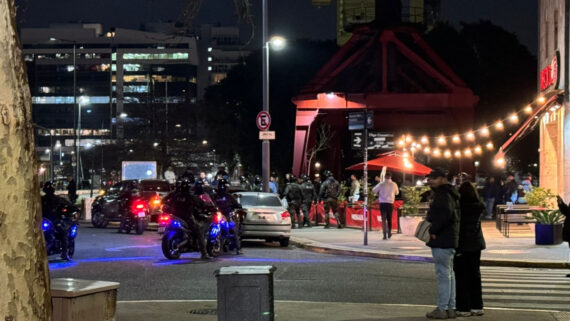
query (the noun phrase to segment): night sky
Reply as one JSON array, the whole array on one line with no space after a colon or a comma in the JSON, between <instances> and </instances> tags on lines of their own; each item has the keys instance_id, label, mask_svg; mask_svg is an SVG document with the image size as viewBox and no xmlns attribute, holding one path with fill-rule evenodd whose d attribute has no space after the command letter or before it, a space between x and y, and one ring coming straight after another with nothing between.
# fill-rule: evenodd
<instances>
[{"instance_id":1,"label":"night sky","mask_svg":"<svg viewBox=\"0 0 570 321\"><path fill-rule=\"evenodd\" d=\"M44 27L51 23L78 21L103 23L104 27L138 28L144 22L168 21L176 19L187 0L47 0L15 0L19 8L18 21L20 27ZM481 19L486 19L518 35L522 43L527 46L532 53L536 55L537 33L537 0L442 0L441 18L457 25L462 21L471 22ZM324 39L335 39L335 5L318 8L312 5L310 0L269 0L270 20L270 34L281 34L291 39L301 38ZM203 6L196 23L220 23L224 25L236 24L233 0L204 0ZM257 26L260 25L261 0L251 0ZM244 27L244 32L250 32Z\"/></svg>"}]
</instances>

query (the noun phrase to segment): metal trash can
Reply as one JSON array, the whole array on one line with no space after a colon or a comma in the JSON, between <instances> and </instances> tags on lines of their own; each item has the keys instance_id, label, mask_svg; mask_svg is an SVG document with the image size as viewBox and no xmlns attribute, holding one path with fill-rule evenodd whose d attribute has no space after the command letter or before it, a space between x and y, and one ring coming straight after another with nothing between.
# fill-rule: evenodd
<instances>
[{"instance_id":1,"label":"metal trash can","mask_svg":"<svg viewBox=\"0 0 570 321\"><path fill-rule=\"evenodd\" d=\"M218 304L217 308L218 314L218 321L274 321L274 304L273 281L273 273L277 268L273 266L232 266L230 267L223 267L216 271Z\"/></svg>"}]
</instances>

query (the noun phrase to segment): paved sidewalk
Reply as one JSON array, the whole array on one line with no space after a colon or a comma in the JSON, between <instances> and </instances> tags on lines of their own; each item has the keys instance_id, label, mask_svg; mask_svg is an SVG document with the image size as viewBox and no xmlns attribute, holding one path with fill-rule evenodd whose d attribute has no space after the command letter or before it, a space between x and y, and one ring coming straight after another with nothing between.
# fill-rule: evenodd
<instances>
[{"instance_id":1,"label":"paved sidewalk","mask_svg":"<svg viewBox=\"0 0 570 321\"><path fill-rule=\"evenodd\" d=\"M309 302L275 301L275 319L279 321L370 321L378 320L393 321L420 321L427 320L424 313L431 311L434 307L410 305L341 303L333 302ZM217 320L215 301L134 301L130 302L118 302L116 321L177 321L181 320L212 321ZM486 309L484 316L466 319L476 321L503 321L507 320L526 321L565 321L570 319L570 313L558 312L493 309Z\"/></svg>"},{"instance_id":2,"label":"paved sidewalk","mask_svg":"<svg viewBox=\"0 0 570 321\"><path fill-rule=\"evenodd\" d=\"M393 259L424 261L431 261L431 251L424 243L412 236L397 234L393 234L391 239L382 241L382 234L378 231L368 232L368 246L363 246L363 230L350 228L340 229L332 228L324 230L322 225L317 227L298 229L292 230L291 242L308 250L327 253L363 256ZM493 221L486 221L482 224L487 247L482 253L482 265L551 268L570 268L570 250L567 242L554 246L537 246L533 237L516 237L506 238L497 230ZM521 235L531 236L527 233Z\"/></svg>"}]
</instances>

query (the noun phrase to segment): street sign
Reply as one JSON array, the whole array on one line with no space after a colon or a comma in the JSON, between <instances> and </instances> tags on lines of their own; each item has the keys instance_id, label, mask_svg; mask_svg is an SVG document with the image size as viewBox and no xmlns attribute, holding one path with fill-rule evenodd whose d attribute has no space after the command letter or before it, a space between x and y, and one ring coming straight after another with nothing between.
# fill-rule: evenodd
<instances>
[{"instance_id":1,"label":"street sign","mask_svg":"<svg viewBox=\"0 0 570 321\"><path fill-rule=\"evenodd\" d=\"M356 130L363 130L364 128L364 112L353 112L348 114L348 127L349 131ZM374 126L374 114L372 111L368 111L366 120L367 126L368 129L372 129Z\"/></svg>"},{"instance_id":2,"label":"street sign","mask_svg":"<svg viewBox=\"0 0 570 321\"><path fill-rule=\"evenodd\" d=\"M269 113L265 111L260 111L262 112L259 112L256 118L256 123L259 130L262 131L268 130L271 124L271 118Z\"/></svg>"},{"instance_id":3,"label":"street sign","mask_svg":"<svg viewBox=\"0 0 570 321\"><path fill-rule=\"evenodd\" d=\"M275 131L260 131L259 134L259 139L262 140L275 140Z\"/></svg>"},{"instance_id":4,"label":"street sign","mask_svg":"<svg viewBox=\"0 0 570 321\"><path fill-rule=\"evenodd\" d=\"M393 149L395 148L394 139L394 135L389 133L374 132L370 131L368 133L368 150L377 150L375 149L384 150ZM364 142L364 136L363 132L352 132L351 137L351 145L353 149L362 149Z\"/></svg>"}]
</instances>

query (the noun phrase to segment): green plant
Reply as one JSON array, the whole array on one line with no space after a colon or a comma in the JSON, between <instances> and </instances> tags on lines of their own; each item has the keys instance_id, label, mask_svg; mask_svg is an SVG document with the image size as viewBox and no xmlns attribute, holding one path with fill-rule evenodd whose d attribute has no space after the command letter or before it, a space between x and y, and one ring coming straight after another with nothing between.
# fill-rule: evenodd
<instances>
[{"instance_id":1,"label":"green plant","mask_svg":"<svg viewBox=\"0 0 570 321\"><path fill-rule=\"evenodd\" d=\"M553 225L562 223L564 219L564 217L559 210L534 210L531 217L535 219L537 223L547 225Z\"/></svg>"},{"instance_id":2,"label":"green plant","mask_svg":"<svg viewBox=\"0 0 570 321\"><path fill-rule=\"evenodd\" d=\"M401 208L403 216L410 215L418 213L418 207L421 201L421 195L430 189L429 187L419 186L406 186L401 188L401 192L403 193L404 203Z\"/></svg>"},{"instance_id":3,"label":"green plant","mask_svg":"<svg viewBox=\"0 0 570 321\"><path fill-rule=\"evenodd\" d=\"M554 195L550 189L546 189L541 187L534 187L533 189L525 194L524 198L527 204L531 206L538 206L544 208L552 209L557 207L556 195Z\"/></svg>"},{"instance_id":4,"label":"green plant","mask_svg":"<svg viewBox=\"0 0 570 321\"><path fill-rule=\"evenodd\" d=\"M340 194L338 198L338 201L339 203L343 203L348 200L347 199L346 194L349 189L349 188L345 183L344 181L340 183Z\"/></svg>"}]
</instances>

